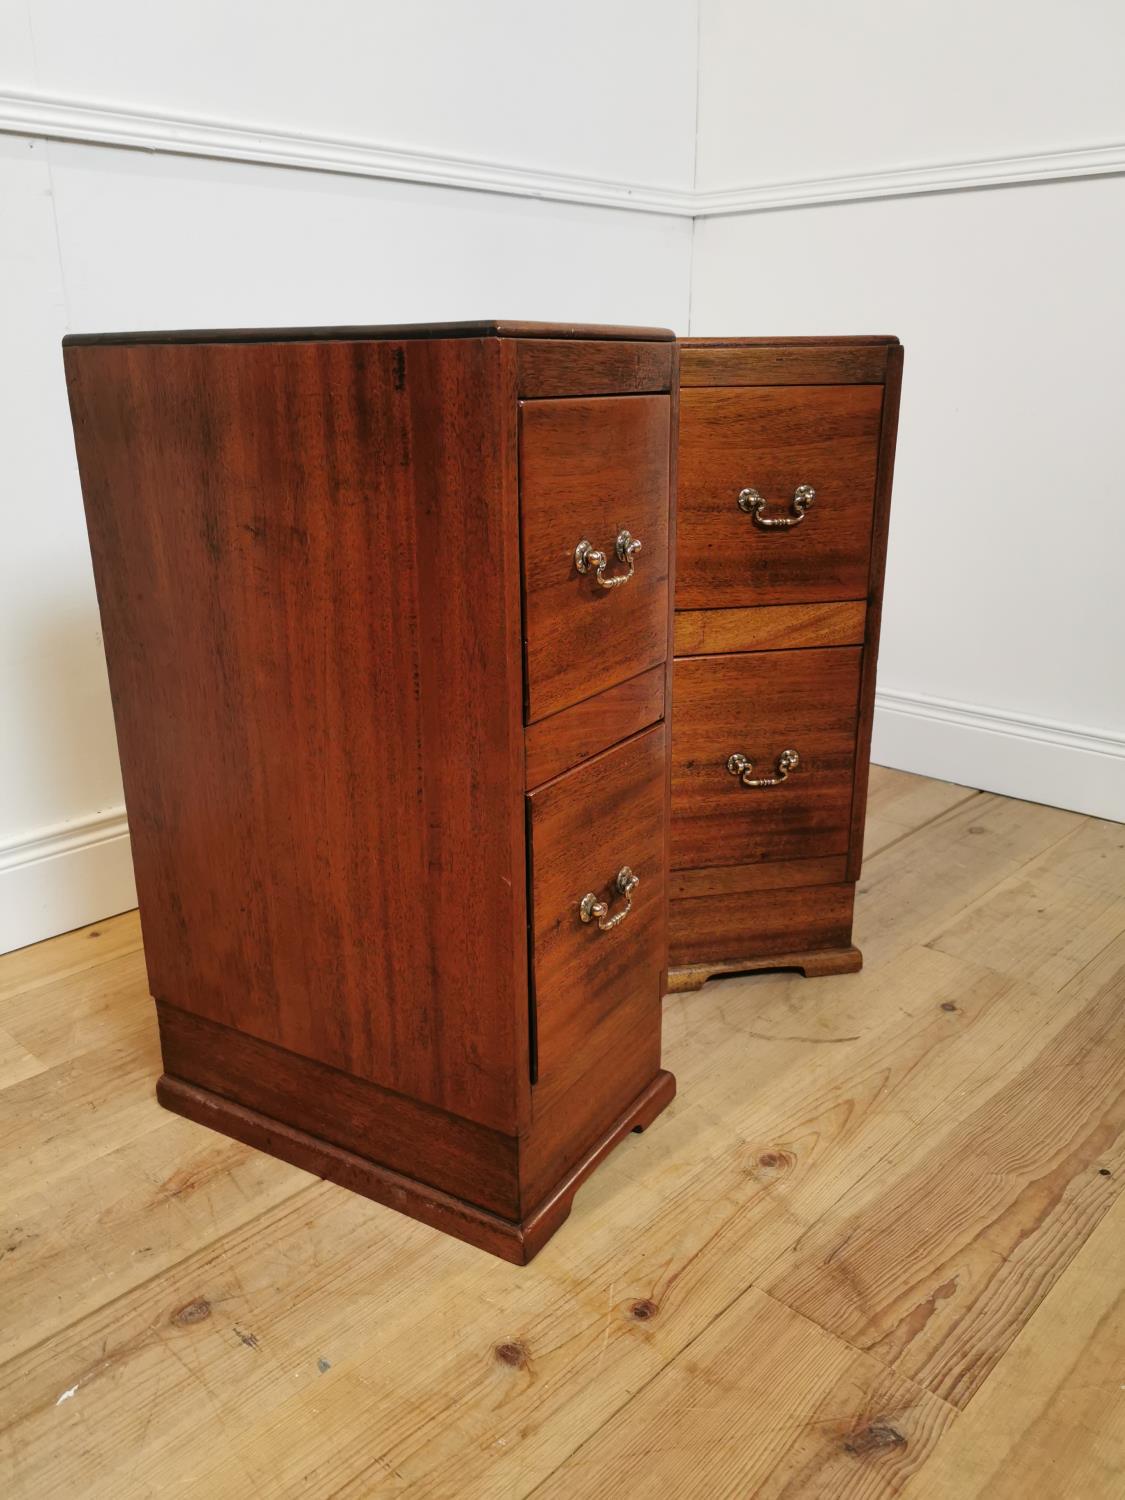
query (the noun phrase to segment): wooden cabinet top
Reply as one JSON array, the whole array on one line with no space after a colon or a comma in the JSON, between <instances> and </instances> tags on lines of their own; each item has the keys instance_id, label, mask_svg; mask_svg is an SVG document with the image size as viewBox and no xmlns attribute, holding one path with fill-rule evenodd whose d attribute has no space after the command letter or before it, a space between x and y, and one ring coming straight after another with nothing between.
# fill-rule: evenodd
<instances>
[{"instance_id":1,"label":"wooden cabinet top","mask_svg":"<svg viewBox=\"0 0 1125 1500\"><path fill-rule=\"evenodd\" d=\"M781 346L816 347L829 347L863 345L898 345L900 341L896 335L863 335L859 336L806 336L790 337L776 336L732 337L702 336L679 339L682 348L686 350L701 348L756 348Z\"/></svg>"},{"instance_id":2,"label":"wooden cabinet top","mask_svg":"<svg viewBox=\"0 0 1125 1500\"><path fill-rule=\"evenodd\" d=\"M357 325L260 329L226 329L131 331L74 334L64 337L63 347L98 345L308 342L331 341L396 341L416 339L495 338L515 339L616 340L671 342L676 338L672 330L661 328L488 320L388 325Z\"/></svg>"}]
</instances>

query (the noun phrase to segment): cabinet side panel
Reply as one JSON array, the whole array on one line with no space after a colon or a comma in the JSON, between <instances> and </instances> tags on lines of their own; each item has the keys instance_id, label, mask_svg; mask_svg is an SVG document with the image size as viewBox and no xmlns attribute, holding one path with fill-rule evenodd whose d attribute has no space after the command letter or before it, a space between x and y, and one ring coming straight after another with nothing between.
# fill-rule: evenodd
<instances>
[{"instance_id":1,"label":"cabinet side panel","mask_svg":"<svg viewBox=\"0 0 1125 1500\"><path fill-rule=\"evenodd\" d=\"M73 417L110 672L152 991L168 1003L499 1130L517 1128L525 978L520 679L517 534L497 340L81 347L66 350Z\"/></svg>"},{"instance_id":2,"label":"cabinet side panel","mask_svg":"<svg viewBox=\"0 0 1125 1500\"><path fill-rule=\"evenodd\" d=\"M874 520L873 525L865 640L856 749L856 770L847 879L857 881L861 871L869 778L871 745L892 488L896 449L904 350L901 346L889 349L886 381L883 398Z\"/></svg>"}]
</instances>

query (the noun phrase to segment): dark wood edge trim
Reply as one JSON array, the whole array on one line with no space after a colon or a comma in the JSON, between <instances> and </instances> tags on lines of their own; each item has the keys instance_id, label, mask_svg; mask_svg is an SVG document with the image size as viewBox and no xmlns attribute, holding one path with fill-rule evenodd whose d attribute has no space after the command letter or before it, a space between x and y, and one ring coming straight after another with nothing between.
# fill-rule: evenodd
<instances>
[{"instance_id":1,"label":"dark wood edge trim","mask_svg":"<svg viewBox=\"0 0 1125 1500\"><path fill-rule=\"evenodd\" d=\"M528 730L547 727L561 720L575 709L590 704L596 700L665 667L665 660L660 660L647 667L642 668L628 677L607 687L574 701L539 718L523 724L525 735ZM651 722L657 722L665 716L659 713Z\"/></svg>"},{"instance_id":2,"label":"dark wood edge trim","mask_svg":"<svg viewBox=\"0 0 1125 1500\"><path fill-rule=\"evenodd\" d=\"M884 392L876 493L869 567L869 606L867 612L855 755L856 772L853 793L847 878L852 881L858 880L862 864L864 832L869 776L869 763L889 528L891 497L897 438L902 371L904 354L901 345L888 350L888 364Z\"/></svg>"},{"instance_id":3,"label":"dark wood edge trim","mask_svg":"<svg viewBox=\"0 0 1125 1500\"><path fill-rule=\"evenodd\" d=\"M524 732L549 725L575 709L589 704L620 687L667 665L666 659L662 658L638 670L628 677L567 704L535 719L523 719ZM664 712L656 716L651 722L656 723L666 715L668 700L666 696ZM521 577L525 576L522 561L523 551L521 530ZM669 580L669 594L674 593L671 584L671 567L670 563ZM526 609L526 591L521 593L521 601ZM523 641L524 658L526 662L526 640ZM526 670L525 666L525 692L526 688Z\"/></svg>"},{"instance_id":4,"label":"dark wood edge trim","mask_svg":"<svg viewBox=\"0 0 1125 1500\"><path fill-rule=\"evenodd\" d=\"M157 1101L169 1110L415 1218L431 1226L512 1260L519 1260L520 1226L442 1191L200 1087L165 1073L157 1080Z\"/></svg>"},{"instance_id":5,"label":"dark wood edge trim","mask_svg":"<svg viewBox=\"0 0 1125 1500\"><path fill-rule=\"evenodd\" d=\"M678 342L673 351L670 421L668 551L668 587L667 650L664 701L666 780L664 869L666 873L665 886L663 959L661 967L660 985L662 993L667 991L667 979L670 961L671 920L672 824L673 817L672 780L673 765L672 734L674 718L673 684L675 668L676 570L678 524L678 469L679 435L680 347Z\"/></svg>"},{"instance_id":6,"label":"dark wood edge trim","mask_svg":"<svg viewBox=\"0 0 1125 1500\"><path fill-rule=\"evenodd\" d=\"M692 397L739 391L776 389L796 392L821 388L882 386L885 382L889 346L844 349L807 349L783 348L682 350L680 385Z\"/></svg>"},{"instance_id":7,"label":"dark wood edge trim","mask_svg":"<svg viewBox=\"0 0 1125 1500\"><path fill-rule=\"evenodd\" d=\"M516 896L513 913L515 925L512 950L515 964L516 1124L517 1132L527 1129L532 1117L532 1086L534 1075L535 1023L529 934L531 922L531 890L530 850L524 801L525 755L524 701L526 688L523 620L527 617L524 590L522 511L520 496L520 420L518 400L518 359L511 341L499 344L500 406L504 455L501 481L504 510L504 577L498 585L507 592L505 613L509 635L504 688L508 711L510 804L503 810L510 820L513 871L523 871L523 888Z\"/></svg>"},{"instance_id":8,"label":"dark wood edge trim","mask_svg":"<svg viewBox=\"0 0 1125 1500\"><path fill-rule=\"evenodd\" d=\"M900 342L896 335L858 335L854 336L805 336L783 337L779 336L743 337L698 336L681 338L677 341L682 348L726 348L730 347L765 348L795 346L805 348L828 348L882 345L895 346Z\"/></svg>"},{"instance_id":9,"label":"dark wood edge trim","mask_svg":"<svg viewBox=\"0 0 1125 1500\"><path fill-rule=\"evenodd\" d=\"M798 857L776 860L764 860L750 864L688 867L670 870L670 884L673 889L672 900L678 902L722 895L747 894L754 891L780 891L826 885L846 884L846 850L836 854ZM682 889L685 884L699 889Z\"/></svg>"},{"instance_id":10,"label":"dark wood edge trim","mask_svg":"<svg viewBox=\"0 0 1125 1500\"><path fill-rule=\"evenodd\" d=\"M157 1082L157 1099L163 1107L407 1215L517 1265L529 1262L569 1215L575 1193L583 1181L626 1134L646 1128L675 1095L675 1081L670 1073L660 1071L649 1086L544 1200L520 1222L510 1221L203 1089L164 1073Z\"/></svg>"},{"instance_id":11,"label":"dark wood edge trim","mask_svg":"<svg viewBox=\"0 0 1125 1500\"><path fill-rule=\"evenodd\" d=\"M737 647L726 650L712 650L697 652L682 652L677 655L676 660L686 662L713 660L722 661L734 656L748 656L772 654L777 650L810 651L826 651L857 650L863 648L864 640L860 640L823 643L819 642L800 645L769 647L765 646Z\"/></svg>"},{"instance_id":12,"label":"dark wood edge trim","mask_svg":"<svg viewBox=\"0 0 1125 1500\"><path fill-rule=\"evenodd\" d=\"M746 390L780 388L805 389L846 385L863 386L884 384L882 379L865 378L858 380L846 380L839 377L819 379L802 378L798 381L780 382L775 378L763 380L737 380L730 378L702 381L680 379L682 388L692 393L719 390Z\"/></svg>"},{"instance_id":13,"label":"dark wood edge trim","mask_svg":"<svg viewBox=\"0 0 1125 1500\"><path fill-rule=\"evenodd\" d=\"M665 713L638 729L607 745L603 746L577 764L559 772L544 780L539 782L533 787L529 786L523 794L529 801L533 801L537 796L580 767L585 768L614 754L625 747L631 745L644 736L652 733L663 725L668 727L668 715ZM531 902L529 897L529 912L531 908Z\"/></svg>"},{"instance_id":14,"label":"dark wood edge trim","mask_svg":"<svg viewBox=\"0 0 1125 1500\"><path fill-rule=\"evenodd\" d=\"M667 716L667 663L661 661L610 687L524 726L525 766L526 766L528 736L538 733L549 732L552 725L563 721L577 709L581 709L639 680L659 673L663 675L661 707L641 724L606 744L604 736L596 746L585 753L578 753L547 775L533 779L525 774L525 793L530 794L557 777L577 768L604 751L665 720Z\"/></svg>"},{"instance_id":15,"label":"dark wood edge trim","mask_svg":"<svg viewBox=\"0 0 1125 1500\"><path fill-rule=\"evenodd\" d=\"M754 611L799 609L863 604L866 608L867 594L828 599L802 600L791 604L783 603L739 605L725 605L689 606L680 608L677 612L683 615L733 613L747 613Z\"/></svg>"},{"instance_id":16,"label":"dark wood edge trim","mask_svg":"<svg viewBox=\"0 0 1125 1500\"><path fill-rule=\"evenodd\" d=\"M775 970L800 970L808 978L859 972L862 967L862 954L858 948L851 946L844 948L798 952L754 959L724 961L716 963L681 966L670 970L668 993L681 993L699 990L711 977Z\"/></svg>"},{"instance_id":17,"label":"dark wood edge trim","mask_svg":"<svg viewBox=\"0 0 1125 1500\"><path fill-rule=\"evenodd\" d=\"M67 334L62 341L62 347L146 344L186 344L351 341L397 341L428 338L533 338L540 339L631 340L641 342L675 342L675 332L665 328L610 325L581 325L485 320L389 325L353 325L251 329L237 328L186 330L146 330Z\"/></svg>"}]
</instances>

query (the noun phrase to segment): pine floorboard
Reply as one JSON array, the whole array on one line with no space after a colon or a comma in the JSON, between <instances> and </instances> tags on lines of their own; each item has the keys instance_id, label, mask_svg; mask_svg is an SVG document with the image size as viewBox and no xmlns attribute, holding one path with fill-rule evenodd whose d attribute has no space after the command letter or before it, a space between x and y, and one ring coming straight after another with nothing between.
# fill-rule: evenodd
<instances>
[{"instance_id":1,"label":"pine floorboard","mask_svg":"<svg viewBox=\"0 0 1125 1500\"><path fill-rule=\"evenodd\" d=\"M792 973L726 978L665 1001L665 1050L681 1092L648 1133L624 1142L580 1191L570 1220L529 1268L517 1269L159 1109L151 1092L159 1061L135 913L0 958L0 1493L14 1497L442 1497L904 1497L908 1500L1119 1500L1125 1484L1125 836L1120 825L873 767L866 858L856 912L863 973L809 981Z\"/></svg>"}]
</instances>

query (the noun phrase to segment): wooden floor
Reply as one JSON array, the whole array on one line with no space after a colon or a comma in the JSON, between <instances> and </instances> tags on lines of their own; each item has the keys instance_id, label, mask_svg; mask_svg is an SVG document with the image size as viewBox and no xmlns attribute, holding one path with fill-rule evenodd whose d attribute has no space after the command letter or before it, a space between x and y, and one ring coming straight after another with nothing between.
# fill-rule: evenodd
<instances>
[{"instance_id":1,"label":"wooden floor","mask_svg":"<svg viewBox=\"0 0 1125 1500\"><path fill-rule=\"evenodd\" d=\"M519 1497L829 1497L907 1496L907 1500L1121 1500L1125 1473L1125 827L888 771L875 771L858 916L863 974L810 981L786 975L721 980L666 1002L666 1049L680 1097L645 1135L630 1137L581 1190L570 1221L527 1270L512 1267L158 1109L152 1094L159 1061L136 920L129 914L0 959L0 1493L7 1497Z\"/></svg>"}]
</instances>

